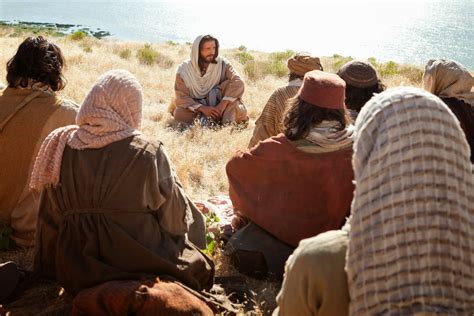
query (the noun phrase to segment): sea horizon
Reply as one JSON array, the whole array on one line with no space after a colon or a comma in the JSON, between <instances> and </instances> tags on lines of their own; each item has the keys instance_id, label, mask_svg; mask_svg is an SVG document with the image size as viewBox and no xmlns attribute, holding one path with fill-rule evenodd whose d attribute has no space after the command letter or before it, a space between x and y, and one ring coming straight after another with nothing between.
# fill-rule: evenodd
<instances>
[{"instance_id":1,"label":"sea horizon","mask_svg":"<svg viewBox=\"0 0 474 316\"><path fill-rule=\"evenodd\" d=\"M243 45L250 50L269 52L286 50L305 51L322 56L340 55L366 59L372 57L380 61L393 61L412 64L423 64L432 58L455 59L470 69L474 69L474 33L471 29L473 24L474 1L462 0L427 2L392 2L388 1L356 3L336 2L272 3L264 2L248 3L193 3L182 1L157 1L131 2L122 0L111 2L99 2L77 1L68 3L40 0L35 2L25 1L0 1L0 21L15 21L71 24L111 33L110 39L156 43L171 41L182 43L192 42L198 34L214 34L224 48L234 48ZM35 10L30 9L34 3Z\"/></svg>"}]
</instances>

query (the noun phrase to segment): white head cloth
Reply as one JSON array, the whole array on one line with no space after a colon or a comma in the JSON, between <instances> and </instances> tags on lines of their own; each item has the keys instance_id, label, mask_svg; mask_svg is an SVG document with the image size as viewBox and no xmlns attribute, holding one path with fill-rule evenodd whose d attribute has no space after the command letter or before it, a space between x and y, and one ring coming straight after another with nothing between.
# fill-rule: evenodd
<instances>
[{"instance_id":1,"label":"white head cloth","mask_svg":"<svg viewBox=\"0 0 474 316\"><path fill-rule=\"evenodd\" d=\"M201 72L198 64L199 56L199 44L204 36L200 35L195 40L192 47L190 60L188 60L179 65L176 72L180 75L189 91L192 98L198 99L205 98L211 89L220 83L220 80L222 75L224 59L219 56L216 58L217 64L210 63L204 76L201 76Z\"/></svg>"}]
</instances>

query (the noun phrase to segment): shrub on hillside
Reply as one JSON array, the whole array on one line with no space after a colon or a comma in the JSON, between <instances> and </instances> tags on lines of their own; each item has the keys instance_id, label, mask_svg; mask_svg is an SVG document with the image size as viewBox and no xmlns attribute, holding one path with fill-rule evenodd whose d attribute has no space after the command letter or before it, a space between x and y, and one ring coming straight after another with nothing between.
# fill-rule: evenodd
<instances>
[{"instance_id":1,"label":"shrub on hillside","mask_svg":"<svg viewBox=\"0 0 474 316\"><path fill-rule=\"evenodd\" d=\"M165 69L168 69L173 67L174 65L174 61L167 56L163 54L159 53L158 57L157 58L157 64L161 67Z\"/></svg>"},{"instance_id":2,"label":"shrub on hillside","mask_svg":"<svg viewBox=\"0 0 474 316\"><path fill-rule=\"evenodd\" d=\"M140 63L146 65L150 65L157 64L163 68L168 69L174 66L174 61L167 56L157 51L149 44L145 44L144 47L140 48L137 52L137 57Z\"/></svg>"},{"instance_id":3,"label":"shrub on hillside","mask_svg":"<svg viewBox=\"0 0 474 316\"><path fill-rule=\"evenodd\" d=\"M266 60L262 61L260 60L256 60L252 55L247 52L240 52L235 55L238 60L244 65L244 72L247 76L247 78L254 81L259 80L263 78L268 75L271 75L277 77L283 77L287 75L289 71L287 67L287 59L294 55L294 51L286 50L287 51L271 53Z\"/></svg>"},{"instance_id":4,"label":"shrub on hillside","mask_svg":"<svg viewBox=\"0 0 474 316\"><path fill-rule=\"evenodd\" d=\"M375 66L378 72L381 77L389 77L397 75L400 75L407 78L411 84L418 84L422 81L423 70L419 67L408 65L398 64L392 61L389 61L385 63L376 64Z\"/></svg>"},{"instance_id":5,"label":"shrub on hillside","mask_svg":"<svg viewBox=\"0 0 474 316\"><path fill-rule=\"evenodd\" d=\"M374 57L369 57L368 60L368 62L374 66L374 68L377 64L376 58Z\"/></svg>"},{"instance_id":6,"label":"shrub on hillside","mask_svg":"<svg viewBox=\"0 0 474 316\"><path fill-rule=\"evenodd\" d=\"M335 72L339 70L342 66L348 62L353 60L354 59L350 56L346 57L336 54L334 54L333 57L333 69Z\"/></svg>"},{"instance_id":7,"label":"shrub on hillside","mask_svg":"<svg viewBox=\"0 0 474 316\"><path fill-rule=\"evenodd\" d=\"M289 58L295 54L296 53L292 50L285 50L287 51L275 52L270 54L270 58L273 60L278 61L282 61L286 62Z\"/></svg>"},{"instance_id":8,"label":"shrub on hillside","mask_svg":"<svg viewBox=\"0 0 474 316\"><path fill-rule=\"evenodd\" d=\"M418 67L412 66L403 65L400 71L400 74L405 77L409 79L410 82L414 84L418 84L422 82L423 73L423 69Z\"/></svg>"},{"instance_id":9,"label":"shrub on hillside","mask_svg":"<svg viewBox=\"0 0 474 316\"><path fill-rule=\"evenodd\" d=\"M74 32L70 35L69 34L69 38L73 40L77 40L75 41L81 40L87 37L87 34L84 32L79 30Z\"/></svg>"},{"instance_id":10,"label":"shrub on hillside","mask_svg":"<svg viewBox=\"0 0 474 316\"><path fill-rule=\"evenodd\" d=\"M284 63L282 60L271 60L266 64L265 73L266 74L273 75L277 77L282 77L288 74L289 71L286 64L286 60Z\"/></svg>"},{"instance_id":11,"label":"shrub on hillside","mask_svg":"<svg viewBox=\"0 0 474 316\"><path fill-rule=\"evenodd\" d=\"M91 46L87 45L85 46L83 46L83 51L87 53L92 53L92 49Z\"/></svg>"},{"instance_id":12,"label":"shrub on hillside","mask_svg":"<svg viewBox=\"0 0 474 316\"><path fill-rule=\"evenodd\" d=\"M269 61L267 62L265 70L265 74L269 75L273 75L277 77L282 77L287 75L289 71L287 67L287 60L296 53L290 49L285 51L271 53L269 57Z\"/></svg>"},{"instance_id":13,"label":"shrub on hillside","mask_svg":"<svg viewBox=\"0 0 474 316\"><path fill-rule=\"evenodd\" d=\"M139 61L141 64L150 65L155 64L159 56L159 52L158 52L152 48L150 44L145 44L144 47L140 48L137 52L137 57Z\"/></svg>"},{"instance_id":14,"label":"shrub on hillside","mask_svg":"<svg viewBox=\"0 0 474 316\"><path fill-rule=\"evenodd\" d=\"M388 76L392 76L398 74L398 66L395 62L391 61L388 61L388 62L381 64L378 65L377 69L379 73L382 77Z\"/></svg>"},{"instance_id":15,"label":"shrub on hillside","mask_svg":"<svg viewBox=\"0 0 474 316\"><path fill-rule=\"evenodd\" d=\"M255 60L254 56L249 53L245 51L243 51L235 54L235 58L243 65L250 61Z\"/></svg>"},{"instance_id":16,"label":"shrub on hillside","mask_svg":"<svg viewBox=\"0 0 474 316\"><path fill-rule=\"evenodd\" d=\"M130 58L131 54L131 50L127 48L125 49L123 49L118 52L119 57L123 59L127 59L126 60Z\"/></svg>"},{"instance_id":17,"label":"shrub on hillside","mask_svg":"<svg viewBox=\"0 0 474 316\"><path fill-rule=\"evenodd\" d=\"M255 81L260 79L264 77L263 71L262 62L258 62L254 60L252 60L245 63L244 68L244 72L246 75L248 79Z\"/></svg>"}]
</instances>

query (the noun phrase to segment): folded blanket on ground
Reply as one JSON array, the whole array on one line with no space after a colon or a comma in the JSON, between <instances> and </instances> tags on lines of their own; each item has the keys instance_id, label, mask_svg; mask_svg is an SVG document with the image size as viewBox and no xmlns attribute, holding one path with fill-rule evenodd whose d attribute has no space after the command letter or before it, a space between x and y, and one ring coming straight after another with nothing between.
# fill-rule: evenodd
<instances>
[{"instance_id":1,"label":"folded blanket on ground","mask_svg":"<svg viewBox=\"0 0 474 316\"><path fill-rule=\"evenodd\" d=\"M233 226L234 209L230 200L229 196L225 195L219 195L210 197L205 200L199 200L195 201L195 204L202 213L206 216L207 220L207 227L208 231L215 233L220 233L222 238L230 238L235 232L237 228L235 224Z\"/></svg>"}]
</instances>

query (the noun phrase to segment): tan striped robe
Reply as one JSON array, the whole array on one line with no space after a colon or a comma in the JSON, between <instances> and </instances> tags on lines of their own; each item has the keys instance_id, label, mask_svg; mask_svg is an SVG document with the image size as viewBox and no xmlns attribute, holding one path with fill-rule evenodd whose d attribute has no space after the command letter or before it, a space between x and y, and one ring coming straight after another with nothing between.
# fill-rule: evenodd
<instances>
[{"instance_id":1,"label":"tan striped robe","mask_svg":"<svg viewBox=\"0 0 474 316\"><path fill-rule=\"evenodd\" d=\"M292 81L285 86L279 88L270 96L259 118L257 119L255 128L251 139L248 146L250 148L256 145L260 141L277 135L283 131L283 121L287 100L295 96L299 90L302 84L302 80L298 79Z\"/></svg>"},{"instance_id":2,"label":"tan striped robe","mask_svg":"<svg viewBox=\"0 0 474 316\"><path fill-rule=\"evenodd\" d=\"M473 315L474 311L474 186L468 146L458 121L445 104L438 98L427 92L414 88L394 88L374 97L363 108L356 121L353 163L356 185L352 209L346 267L350 298L350 315L411 315L424 313Z\"/></svg>"}]
</instances>

